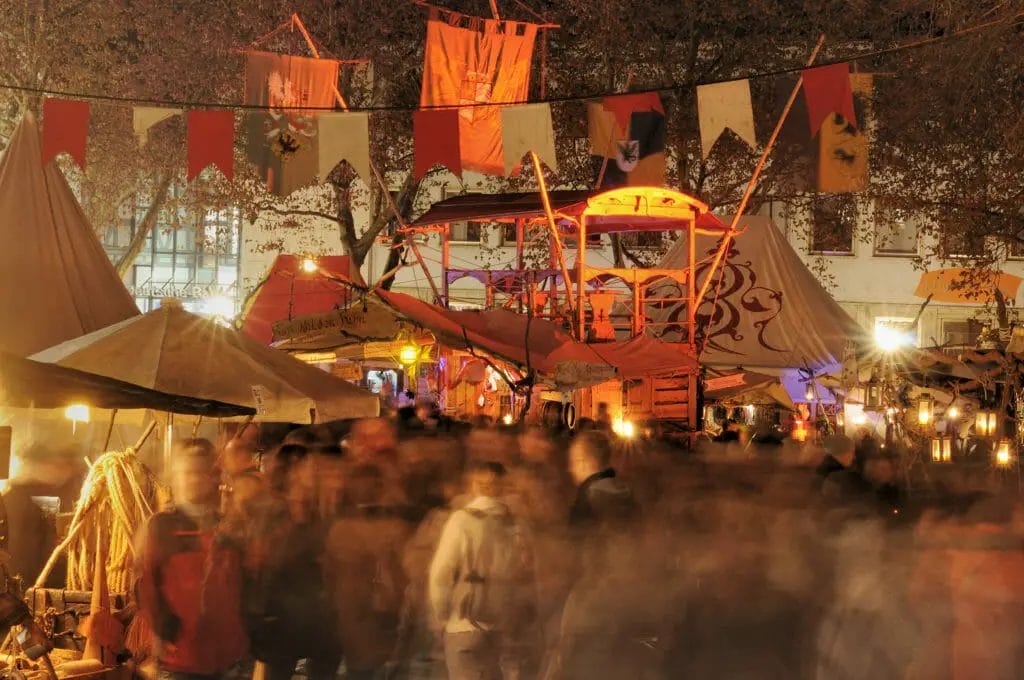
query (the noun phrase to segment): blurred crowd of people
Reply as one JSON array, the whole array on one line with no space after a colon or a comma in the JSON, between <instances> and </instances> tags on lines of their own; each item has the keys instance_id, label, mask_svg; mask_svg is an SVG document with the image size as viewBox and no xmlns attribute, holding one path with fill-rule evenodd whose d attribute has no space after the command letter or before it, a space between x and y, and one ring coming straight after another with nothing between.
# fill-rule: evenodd
<instances>
[{"instance_id":1,"label":"blurred crowd of people","mask_svg":"<svg viewBox=\"0 0 1024 680\"><path fill-rule=\"evenodd\" d=\"M271 680L305 677L595 680L627 678L1017 678L1024 647L1011 632L1024 616L1024 564L1017 505L999 497L962 493L971 500L934 507L909 502L891 463L867 442L832 436L819 469L762 465L722 466L654 440L614 438L599 422L573 434L557 427L441 427L425 412L355 422L344 432L328 427L302 427L271 443L252 426L219 449L206 439L179 441L172 457L173 508L154 515L139 541L136 597L150 633L132 651L137 672L175 680L248 676L253 672ZM998 580L996 591L958 580L956 557L944 540L961 526L985 538L972 555L970 574ZM971 676L956 671L971 662L984 672Z\"/></svg>"}]
</instances>

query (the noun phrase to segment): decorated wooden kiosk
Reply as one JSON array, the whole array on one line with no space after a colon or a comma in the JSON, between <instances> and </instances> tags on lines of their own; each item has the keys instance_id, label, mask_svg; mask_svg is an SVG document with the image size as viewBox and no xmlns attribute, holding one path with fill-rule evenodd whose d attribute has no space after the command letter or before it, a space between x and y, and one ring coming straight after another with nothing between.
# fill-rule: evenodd
<instances>
[{"instance_id":1,"label":"decorated wooden kiosk","mask_svg":"<svg viewBox=\"0 0 1024 680\"><path fill-rule=\"evenodd\" d=\"M467 194L439 201L406 229L409 236L437 232L441 237L442 284L438 291L440 308L450 308L451 284L467 276L476 279L485 286L485 308L493 312L500 310L552 326L548 333L560 335L561 360L546 362L550 379L557 369L563 379L554 382L570 391L578 417L595 417L600 403L606 403L617 419L670 421L686 430L698 428L698 336L696 311L705 292L698 290L697 273L709 277L719 262L697 261L697 238L702 235L722 238L731 228L711 213L707 205L688 195L666 188L628 187L596 193L585 191L544 191L493 195ZM587 264L587 247L604 235L635 232L675 232L689 255L683 266L668 269L605 268ZM451 224L466 221L514 225L517 261L514 269L499 271L454 268L451 256ZM686 307L685 332L677 343L652 340L655 329L646 308L648 290L659 281L674 280L682 292L676 302ZM528 261L530 252L546 244L549 254L542 267ZM511 318L506 316L506 324L496 324L489 330L507 342ZM522 337L527 355L538 350L536 333ZM665 362L651 361L659 352L663 358L677 357L675 370L666 370ZM575 250L575 263L567 264L566 253ZM531 361L531 370L544 362ZM457 373L463 366L448 367Z\"/></svg>"}]
</instances>

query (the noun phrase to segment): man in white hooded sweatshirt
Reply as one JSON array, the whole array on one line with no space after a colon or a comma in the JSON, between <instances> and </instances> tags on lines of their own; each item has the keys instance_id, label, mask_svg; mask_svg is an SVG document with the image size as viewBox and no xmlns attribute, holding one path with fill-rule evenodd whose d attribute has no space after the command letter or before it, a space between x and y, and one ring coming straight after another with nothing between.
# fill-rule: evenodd
<instances>
[{"instance_id":1,"label":"man in white hooded sweatshirt","mask_svg":"<svg viewBox=\"0 0 1024 680\"><path fill-rule=\"evenodd\" d=\"M500 500L506 469L499 463L483 462L473 464L468 474L470 502L451 516L445 526L430 568L429 597L435 618L444 631L445 658L450 680L518 680L529 657L526 634L535 617L536 605L531 540L523 525L514 517L505 503Z\"/></svg>"}]
</instances>

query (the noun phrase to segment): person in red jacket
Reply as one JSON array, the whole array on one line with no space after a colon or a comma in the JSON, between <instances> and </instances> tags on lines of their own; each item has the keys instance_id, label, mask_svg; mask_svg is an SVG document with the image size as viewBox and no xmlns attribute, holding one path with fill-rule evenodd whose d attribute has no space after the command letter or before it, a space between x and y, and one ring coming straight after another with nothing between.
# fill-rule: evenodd
<instances>
[{"instance_id":1,"label":"person in red jacket","mask_svg":"<svg viewBox=\"0 0 1024 680\"><path fill-rule=\"evenodd\" d=\"M222 677L242 660L248 649L242 613L243 572L241 548L220 530L218 483L214 448L208 440L187 440L177 446L172 459L172 488L175 509L153 515L146 526L140 551L139 588L141 612L147 619L157 639L155 651L162 677L179 680Z\"/></svg>"}]
</instances>

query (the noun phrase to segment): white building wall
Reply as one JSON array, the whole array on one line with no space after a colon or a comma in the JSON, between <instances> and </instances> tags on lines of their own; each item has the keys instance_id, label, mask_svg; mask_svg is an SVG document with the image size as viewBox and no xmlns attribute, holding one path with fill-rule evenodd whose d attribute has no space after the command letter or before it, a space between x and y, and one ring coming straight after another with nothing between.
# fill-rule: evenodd
<instances>
[{"instance_id":1,"label":"white building wall","mask_svg":"<svg viewBox=\"0 0 1024 680\"><path fill-rule=\"evenodd\" d=\"M994 311L981 304L947 304L931 302L921 312L921 307L925 300L914 295L925 265L912 255L877 254L876 249L875 224L870 210L860 210L852 254L822 255L809 253L808 220L788 215L785 208L777 205L767 205L761 213L771 216L805 263L816 273L823 271L818 277L840 305L867 330L871 331L880 320L913 320L921 313L916 340L919 346L933 346L944 344L944 329L949 323L977 319L989 324ZM1002 271L1024 278L1024 261L1013 259L1002 262ZM957 261L940 262L932 260L926 264L928 270L957 267ZM925 236L918 238L918 254L929 252L931 244Z\"/></svg>"}]
</instances>

